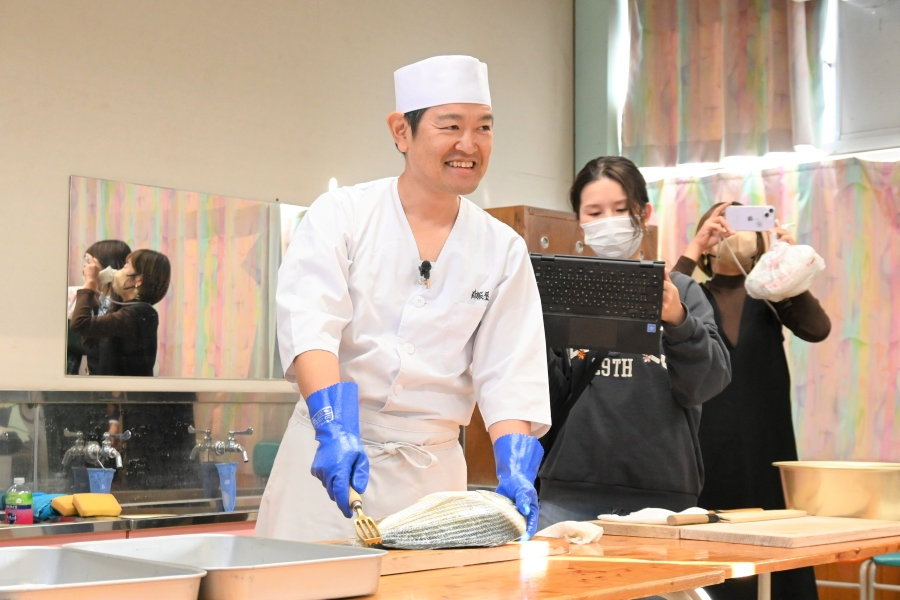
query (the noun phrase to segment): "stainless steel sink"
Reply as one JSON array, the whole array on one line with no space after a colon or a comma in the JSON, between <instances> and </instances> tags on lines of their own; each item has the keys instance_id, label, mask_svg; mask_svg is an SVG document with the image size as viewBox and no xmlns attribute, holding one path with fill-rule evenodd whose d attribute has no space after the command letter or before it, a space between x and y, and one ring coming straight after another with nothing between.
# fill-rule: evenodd
<instances>
[{"instance_id":1,"label":"stainless steel sink","mask_svg":"<svg viewBox=\"0 0 900 600\"><path fill-rule=\"evenodd\" d=\"M153 563L118 557L104 557L100 559L94 554L72 549L23 546L25 547L0 548L0 596L5 600L95 600L101 597L119 597L131 600L156 600L163 598L174 600L195 600L205 571L201 569L176 565Z\"/></svg>"},{"instance_id":2,"label":"stainless steel sink","mask_svg":"<svg viewBox=\"0 0 900 600\"><path fill-rule=\"evenodd\" d=\"M349 547L240 536L208 534L159 537L72 544L67 547L113 556L120 556L200 568L208 572L200 586L200 600L236 600L268 598L295 600L339 598L372 594L377 590L384 550Z\"/></svg>"},{"instance_id":3,"label":"stainless steel sink","mask_svg":"<svg viewBox=\"0 0 900 600\"><path fill-rule=\"evenodd\" d=\"M134 502L127 502L117 496L123 511L123 515L159 514L180 515L206 514L223 512L222 499L202 498L190 498L158 499ZM257 510L261 500L261 495L238 495L235 502L235 511Z\"/></svg>"}]
</instances>

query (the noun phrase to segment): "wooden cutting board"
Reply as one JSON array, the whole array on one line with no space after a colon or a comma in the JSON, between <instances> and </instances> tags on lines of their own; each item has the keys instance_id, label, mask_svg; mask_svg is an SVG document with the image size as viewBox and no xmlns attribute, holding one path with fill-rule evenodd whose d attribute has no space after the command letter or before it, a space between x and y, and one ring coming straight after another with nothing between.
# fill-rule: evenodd
<instances>
[{"instance_id":1,"label":"wooden cutting board","mask_svg":"<svg viewBox=\"0 0 900 600\"><path fill-rule=\"evenodd\" d=\"M659 538L670 539L679 539L681 527L665 525L655 525L628 523L608 522L599 520L589 521L603 528L604 535Z\"/></svg>"},{"instance_id":2,"label":"wooden cutting board","mask_svg":"<svg viewBox=\"0 0 900 600\"><path fill-rule=\"evenodd\" d=\"M788 548L795 548L900 535L900 522L850 518L806 516L792 519L743 523L721 523L685 526L674 528L680 530L681 539L700 540Z\"/></svg>"},{"instance_id":3,"label":"wooden cutting board","mask_svg":"<svg viewBox=\"0 0 900 600\"><path fill-rule=\"evenodd\" d=\"M514 542L500 546L488 548L472 548L437 550L389 550L382 560L382 575L389 575L473 565L568 554L569 544L566 540L546 538L536 538L527 542Z\"/></svg>"}]
</instances>

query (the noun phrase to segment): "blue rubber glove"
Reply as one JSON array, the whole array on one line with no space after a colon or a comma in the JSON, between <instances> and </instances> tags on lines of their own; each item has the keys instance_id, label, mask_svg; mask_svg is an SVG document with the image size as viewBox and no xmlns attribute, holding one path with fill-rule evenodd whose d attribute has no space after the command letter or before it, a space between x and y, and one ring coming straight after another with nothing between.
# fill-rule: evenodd
<instances>
[{"instance_id":1,"label":"blue rubber glove","mask_svg":"<svg viewBox=\"0 0 900 600\"><path fill-rule=\"evenodd\" d=\"M537 528L539 512L539 506L537 494L534 484L543 455L543 448L535 436L514 433L501 436L493 444L497 475L499 482L496 492L508 498L515 503L517 508L526 518L526 532L520 540L525 542L533 536Z\"/></svg>"},{"instance_id":2,"label":"blue rubber glove","mask_svg":"<svg viewBox=\"0 0 900 600\"><path fill-rule=\"evenodd\" d=\"M306 401L319 445L312 464L311 473L323 483L331 500L335 501L345 517L350 518L353 514L349 506L349 488L351 484L361 495L367 487L369 475L369 462L360 438L358 388L357 384L352 382L342 382L312 393Z\"/></svg>"}]
</instances>

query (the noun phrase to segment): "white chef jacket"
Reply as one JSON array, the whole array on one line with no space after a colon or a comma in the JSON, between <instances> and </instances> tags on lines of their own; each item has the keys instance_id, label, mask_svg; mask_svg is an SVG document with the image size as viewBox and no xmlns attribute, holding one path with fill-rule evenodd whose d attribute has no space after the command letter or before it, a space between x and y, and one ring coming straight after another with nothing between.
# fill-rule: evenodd
<instances>
[{"instance_id":1,"label":"white chef jacket","mask_svg":"<svg viewBox=\"0 0 900 600\"><path fill-rule=\"evenodd\" d=\"M437 261L432 263L430 289L419 282L419 252L398 195L396 176L329 192L316 199L295 230L279 273L276 296L279 348L286 379L298 389L292 362L297 355L310 350L325 350L338 356L341 378L358 383L361 408L408 418L445 421L468 426L476 400L487 426L502 420L531 421L533 435L544 435L551 422L542 311L534 274L523 238L463 197L458 217Z\"/></svg>"}]
</instances>

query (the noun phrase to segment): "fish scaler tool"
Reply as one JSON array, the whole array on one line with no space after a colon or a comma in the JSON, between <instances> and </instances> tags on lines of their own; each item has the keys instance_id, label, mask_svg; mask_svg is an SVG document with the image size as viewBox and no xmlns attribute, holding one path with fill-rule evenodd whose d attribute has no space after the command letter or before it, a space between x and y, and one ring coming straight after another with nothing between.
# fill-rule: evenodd
<instances>
[{"instance_id":1,"label":"fish scaler tool","mask_svg":"<svg viewBox=\"0 0 900 600\"><path fill-rule=\"evenodd\" d=\"M372 546L382 543L382 535L377 525L374 520L363 513L361 497L357 491L351 487L349 491L350 508L356 512L357 516L354 520L355 529L358 539L366 546Z\"/></svg>"}]
</instances>

